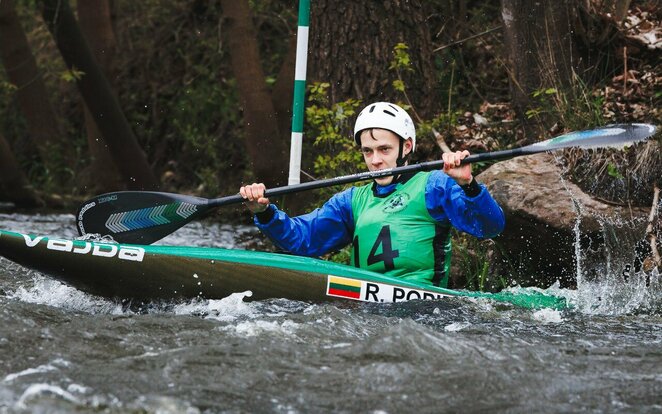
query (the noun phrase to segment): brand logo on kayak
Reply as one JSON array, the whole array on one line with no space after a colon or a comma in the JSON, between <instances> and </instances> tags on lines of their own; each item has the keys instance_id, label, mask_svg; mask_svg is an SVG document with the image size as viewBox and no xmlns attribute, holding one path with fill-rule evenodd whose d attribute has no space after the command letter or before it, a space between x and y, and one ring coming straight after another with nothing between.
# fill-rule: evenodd
<instances>
[{"instance_id":1,"label":"brand logo on kayak","mask_svg":"<svg viewBox=\"0 0 662 414\"><path fill-rule=\"evenodd\" d=\"M90 254L94 256L111 258L116 257L123 260L142 262L144 257L145 251L143 248L131 246L123 246L112 244L94 243L79 241L52 239L47 240L46 248L50 250L68 252L79 254ZM28 247L35 247L46 237L40 236L33 238L27 235L23 236Z\"/></svg>"},{"instance_id":2,"label":"brand logo on kayak","mask_svg":"<svg viewBox=\"0 0 662 414\"><path fill-rule=\"evenodd\" d=\"M327 296L340 297L367 302L383 303L388 302L399 302L418 299L426 299L424 300L438 299L449 295L424 290L401 287L388 284L364 281L360 280L329 275L327 279Z\"/></svg>"},{"instance_id":3,"label":"brand logo on kayak","mask_svg":"<svg viewBox=\"0 0 662 414\"><path fill-rule=\"evenodd\" d=\"M387 201L385 206L382 211L389 214L398 212L404 210L407 206L411 197L406 193L399 193Z\"/></svg>"},{"instance_id":4,"label":"brand logo on kayak","mask_svg":"<svg viewBox=\"0 0 662 414\"><path fill-rule=\"evenodd\" d=\"M91 202L82 207L78 215L78 226L81 232L81 234L86 234L83 223L83 216L85 212L96 205L96 203L95 202Z\"/></svg>"},{"instance_id":5,"label":"brand logo on kayak","mask_svg":"<svg viewBox=\"0 0 662 414\"><path fill-rule=\"evenodd\" d=\"M100 204L106 202L113 201L117 200L118 196L116 195L111 195L109 196L103 196L98 198L97 200L99 203Z\"/></svg>"}]
</instances>

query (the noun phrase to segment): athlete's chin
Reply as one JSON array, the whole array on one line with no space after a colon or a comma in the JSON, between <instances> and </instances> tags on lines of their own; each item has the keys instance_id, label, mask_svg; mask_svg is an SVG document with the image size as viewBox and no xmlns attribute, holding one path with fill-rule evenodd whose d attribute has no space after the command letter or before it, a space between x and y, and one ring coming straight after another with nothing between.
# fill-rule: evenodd
<instances>
[{"instance_id":1,"label":"athlete's chin","mask_svg":"<svg viewBox=\"0 0 662 414\"><path fill-rule=\"evenodd\" d=\"M393 177L389 176L390 177L379 178L375 179L375 181L378 185L385 186L391 184L393 180Z\"/></svg>"}]
</instances>

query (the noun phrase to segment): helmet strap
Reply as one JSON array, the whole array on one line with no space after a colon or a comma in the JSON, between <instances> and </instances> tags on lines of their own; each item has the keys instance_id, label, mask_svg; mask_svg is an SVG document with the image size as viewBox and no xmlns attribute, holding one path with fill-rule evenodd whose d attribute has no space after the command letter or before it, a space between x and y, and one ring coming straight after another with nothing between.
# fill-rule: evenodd
<instances>
[{"instance_id":1,"label":"helmet strap","mask_svg":"<svg viewBox=\"0 0 662 414\"><path fill-rule=\"evenodd\" d=\"M398 157L396 161L397 168L398 167L404 166L408 159L409 155L410 154L404 155L403 155L405 139L400 139L399 142L399 148Z\"/></svg>"}]
</instances>

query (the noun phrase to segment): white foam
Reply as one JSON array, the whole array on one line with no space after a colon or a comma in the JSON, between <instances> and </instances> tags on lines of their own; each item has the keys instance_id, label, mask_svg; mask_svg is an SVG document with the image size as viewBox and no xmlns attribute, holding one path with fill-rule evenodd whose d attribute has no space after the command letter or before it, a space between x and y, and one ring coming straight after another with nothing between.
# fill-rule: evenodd
<instances>
[{"instance_id":1,"label":"white foam","mask_svg":"<svg viewBox=\"0 0 662 414\"><path fill-rule=\"evenodd\" d=\"M299 329L301 325L290 320L286 320L281 322L275 321L255 320L257 321L248 321L239 323L235 325L230 325L222 329L230 330L235 332L243 337L247 337L258 336L267 333L285 334L287 336L295 335Z\"/></svg>"},{"instance_id":2,"label":"white foam","mask_svg":"<svg viewBox=\"0 0 662 414\"><path fill-rule=\"evenodd\" d=\"M534 320L541 322L545 324L552 323L560 323L564 321L564 320L560 311L552 309L541 309L534 312L532 316Z\"/></svg>"},{"instance_id":3,"label":"white foam","mask_svg":"<svg viewBox=\"0 0 662 414\"><path fill-rule=\"evenodd\" d=\"M174 306L174 313L178 315L186 315L195 314L204 315L205 318L217 320L224 322L231 322L240 317L255 317L258 313L253 305L243 300L246 297L252 296L252 292L246 290L245 292L235 293L225 298L217 300L198 300Z\"/></svg>"},{"instance_id":4,"label":"white foam","mask_svg":"<svg viewBox=\"0 0 662 414\"><path fill-rule=\"evenodd\" d=\"M36 374L40 374L48 372L56 371L59 369L51 365L42 365L35 368L29 368L19 372L15 373L8 374L3 380L3 382L11 382L18 378L22 377Z\"/></svg>"},{"instance_id":5,"label":"white foam","mask_svg":"<svg viewBox=\"0 0 662 414\"><path fill-rule=\"evenodd\" d=\"M32 286L20 286L13 293L9 292L8 297L30 303L44 304L55 307L92 313L117 314L123 313L122 306L117 303L90 295L55 280L41 276L34 276Z\"/></svg>"},{"instance_id":6,"label":"white foam","mask_svg":"<svg viewBox=\"0 0 662 414\"><path fill-rule=\"evenodd\" d=\"M466 322L456 322L448 325L444 327L444 330L450 332L455 332L463 330L473 324Z\"/></svg>"},{"instance_id":7,"label":"white foam","mask_svg":"<svg viewBox=\"0 0 662 414\"><path fill-rule=\"evenodd\" d=\"M31 375L37 374L41 374L55 371L59 370L59 367L66 367L71 364L67 361L59 358L52 361L51 363L38 366L34 368L29 368L19 372L8 374L3 380L3 382L9 382L13 381L18 378Z\"/></svg>"},{"instance_id":8,"label":"white foam","mask_svg":"<svg viewBox=\"0 0 662 414\"><path fill-rule=\"evenodd\" d=\"M23 410L27 410L28 408L27 403L42 396L51 395L63 400L79 405L81 404L81 401L69 392L64 390L58 386L54 386L49 384L40 383L30 385L24 392L16 403L15 408Z\"/></svg>"},{"instance_id":9,"label":"white foam","mask_svg":"<svg viewBox=\"0 0 662 414\"><path fill-rule=\"evenodd\" d=\"M67 391L71 393L84 394L90 393L92 389L89 387L73 383L75 384L71 384L67 387Z\"/></svg>"},{"instance_id":10,"label":"white foam","mask_svg":"<svg viewBox=\"0 0 662 414\"><path fill-rule=\"evenodd\" d=\"M649 310L654 311L662 305L662 288L658 271L655 271L648 275L642 272L631 276L628 281L601 280L582 283L572 297L571 302L581 313L616 315L629 314L643 310ZM650 283L647 287L646 278L650 278Z\"/></svg>"}]
</instances>

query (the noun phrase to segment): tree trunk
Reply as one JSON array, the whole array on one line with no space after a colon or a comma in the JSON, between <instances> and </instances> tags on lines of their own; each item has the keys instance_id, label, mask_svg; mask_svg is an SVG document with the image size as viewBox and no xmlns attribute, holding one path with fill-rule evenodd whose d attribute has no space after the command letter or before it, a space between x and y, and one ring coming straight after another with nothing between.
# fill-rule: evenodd
<instances>
[{"instance_id":1,"label":"tree trunk","mask_svg":"<svg viewBox=\"0 0 662 414\"><path fill-rule=\"evenodd\" d=\"M293 103L293 87L295 79L296 50L297 42L296 36L293 35L289 41L289 48L280 69L271 93L278 124L278 128L284 143L290 142L291 134L292 111Z\"/></svg>"},{"instance_id":2,"label":"tree trunk","mask_svg":"<svg viewBox=\"0 0 662 414\"><path fill-rule=\"evenodd\" d=\"M43 6L42 11L42 16L50 31L68 67L84 72L82 76L76 80L78 88L93 116L98 127L105 139L114 161L128 187L132 189L154 189L158 188L158 182L148 164L146 156L140 147L120 107L119 103L113 94L108 81L97 64L81 32L77 22L70 8L67 0L40 0Z\"/></svg>"},{"instance_id":3,"label":"tree trunk","mask_svg":"<svg viewBox=\"0 0 662 414\"><path fill-rule=\"evenodd\" d=\"M27 179L22 172L4 136L0 135L0 199L13 202L19 207L29 207L44 206L43 202L36 194L30 185Z\"/></svg>"},{"instance_id":4,"label":"tree trunk","mask_svg":"<svg viewBox=\"0 0 662 414\"><path fill-rule=\"evenodd\" d=\"M388 68L394 59L393 49L399 43L406 43L411 60L410 71L402 71L401 76L412 104L421 117L434 113L434 108L440 106L433 62L431 38L426 20L430 6L429 2L418 0L386 0L382 2L342 0L316 0L311 6L310 36L309 80L330 82L329 94L331 102L343 101L349 98L362 99L366 103L379 100L406 102L406 98L392 87L392 82L398 78L397 72Z\"/></svg>"},{"instance_id":5,"label":"tree trunk","mask_svg":"<svg viewBox=\"0 0 662 414\"><path fill-rule=\"evenodd\" d=\"M260 60L256 31L253 25L249 4L247 0L220 0L225 21L224 28L233 70L236 79L245 129L245 142L255 179L264 183L270 187L286 184L288 164L287 147L281 137L272 97L268 90Z\"/></svg>"},{"instance_id":6,"label":"tree trunk","mask_svg":"<svg viewBox=\"0 0 662 414\"><path fill-rule=\"evenodd\" d=\"M1 0L0 5L0 53L9 81L17 87L17 99L21 112L25 118L29 134L43 162L49 170L55 171L58 164L62 165L62 158L66 162L73 160L69 145L66 145L53 109L49 102L45 85L37 67L35 59L32 53L26 36L15 12L13 0Z\"/></svg>"},{"instance_id":7,"label":"tree trunk","mask_svg":"<svg viewBox=\"0 0 662 414\"><path fill-rule=\"evenodd\" d=\"M116 41L112 24L109 0L78 0L77 4L78 16L81 30L88 43L95 58L108 79L113 79L113 60L116 48ZM114 190L121 186L121 177L113 161L107 145L89 110L83 101L88 146L91 157L91 175L94 179L87 184L95 192L102 192Z\"/></svg>"},{"instance_id":8,"label":"tree trunk","mask_svg":"<svg viewBox=\"0 0 662 414\"><path fill-rule=\"evenodd\" d=\"M579 68L580 61L572 34L571 22L577 6L573 0L544 0L533 2L522 0L502 0L502 17L504 24L504 35L510 68L509 72L511 97L516 111L529 141L534 141L540 137L541 128L545 129L557 120L548 120L526 113L537 106L532 99L533 92L554 89L559 92L548 97L548 104L554 105L553 99L557 96L572 97L574 77L581 72Z\"/></svg>"}]
</instances>

